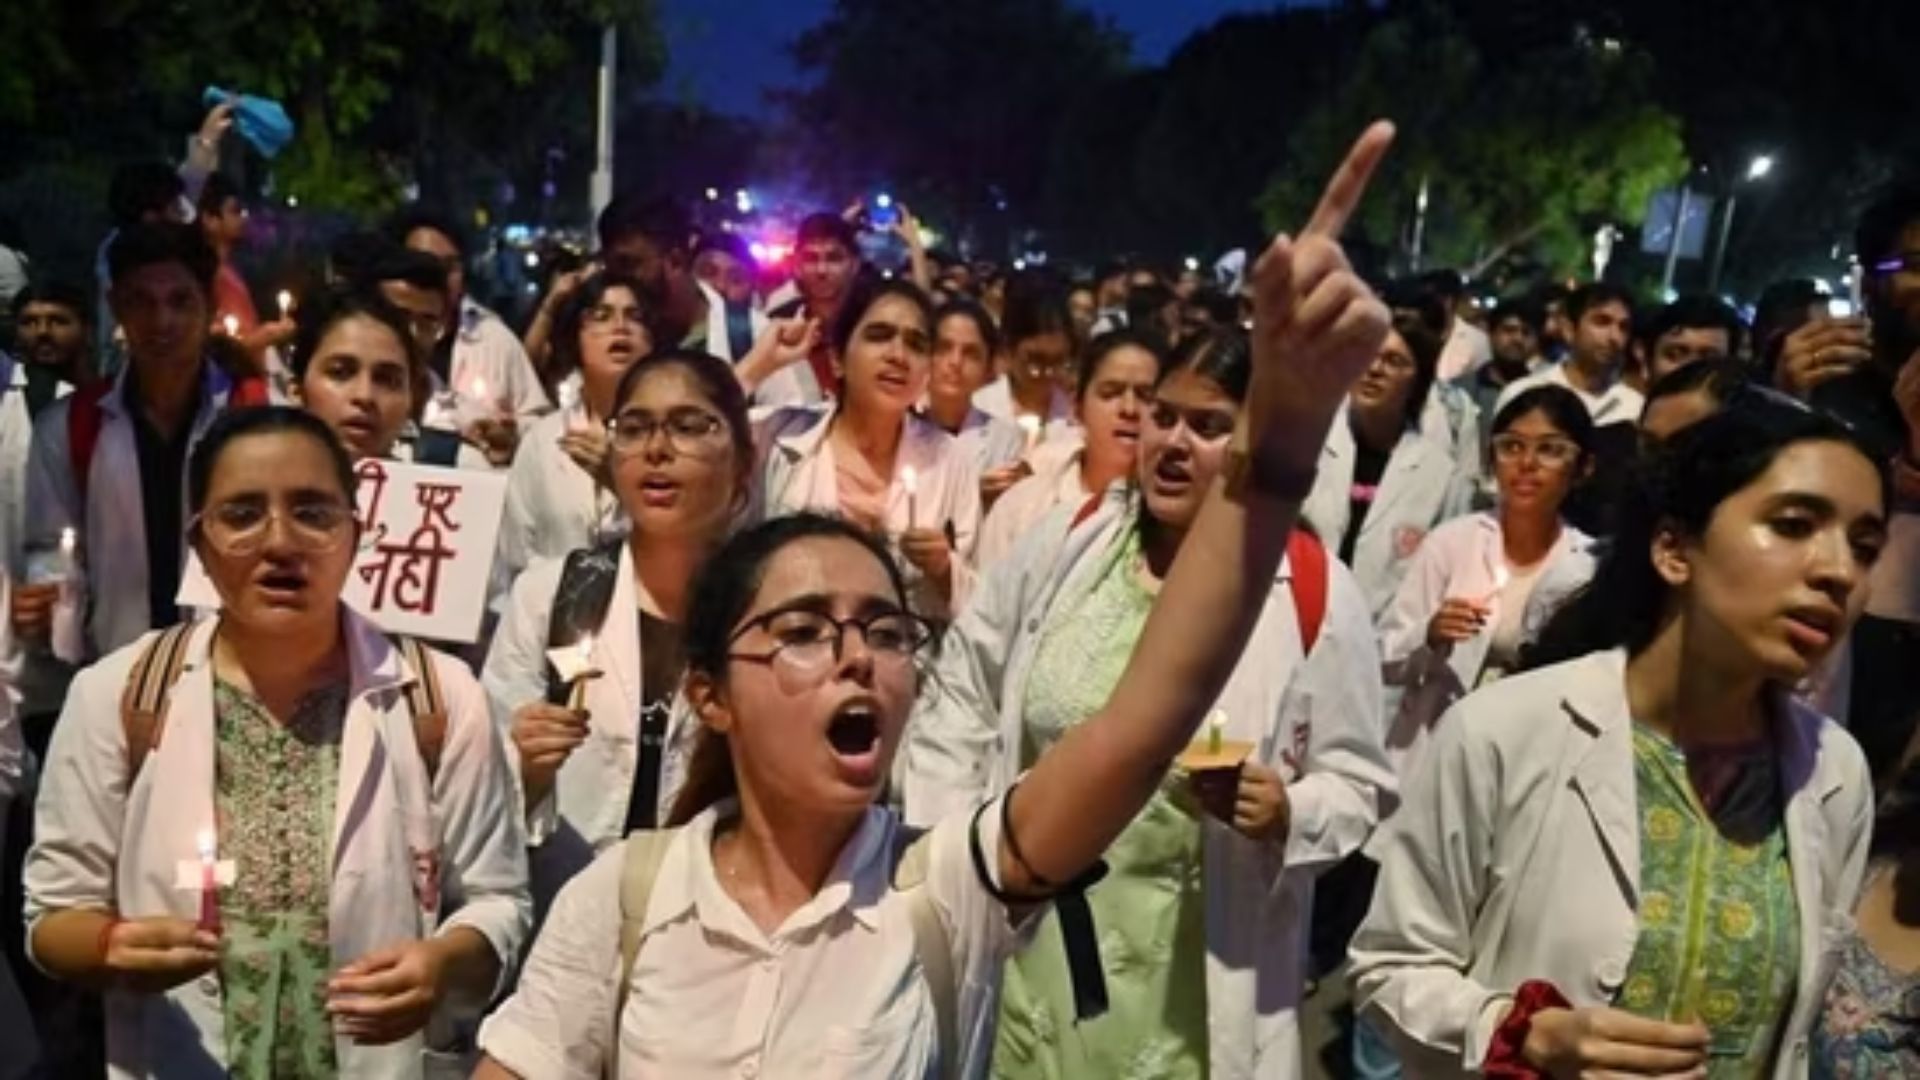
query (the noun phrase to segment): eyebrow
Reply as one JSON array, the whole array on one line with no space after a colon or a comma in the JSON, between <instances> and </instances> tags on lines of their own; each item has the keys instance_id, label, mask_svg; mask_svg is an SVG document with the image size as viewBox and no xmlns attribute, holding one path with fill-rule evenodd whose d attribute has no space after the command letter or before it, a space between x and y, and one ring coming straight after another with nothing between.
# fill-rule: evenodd
<instances>
[{"instance_id":1,"label":"eyebrow","mask_svg":"<svg viewBox=\"0 0 1920 1080\"><path fill-rule=\"evenodd\" d=\"M1840 516L1838 507L1832 499L1816 493L1795 491L1779 494L1769 501L1769 509L1791 508L1804 510L1823 517L1836 518ZM1885 519L1882 515L1869 513L1850 523L1850 527L1865 526L1884 534L1887 528Z\"/></svg>"},{"instance_id":2,"label":"eyebrow","mask_svg":"<svg viewBox=\"0 0 1920 1080\"><path fill-rule=\"evenodd\" d=\"M847 594L821 593L817 592L800 595L769 608L765 611L748 617L748 622L797 611L831 614L837 599L843 598ZM878 614L899 612L905 610L897 601L881 596L869 594L859 598L855 611L858 617Z\"/></svg>"}]
</instances>

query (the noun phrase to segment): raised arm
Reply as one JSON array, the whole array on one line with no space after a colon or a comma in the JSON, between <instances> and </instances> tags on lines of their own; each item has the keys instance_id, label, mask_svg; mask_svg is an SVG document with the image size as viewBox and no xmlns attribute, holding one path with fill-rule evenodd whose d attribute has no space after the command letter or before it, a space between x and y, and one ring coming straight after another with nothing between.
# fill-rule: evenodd
<instances>
[{"instance_id":1,"label":"raised arm","mask_svg":"<svg viewBox=\"0 0 1920 1080\"><path fill-rule=\"evenodd\" d=\"M1254 268L1253 381L1230 448L1230 462L1213 485L1172 567L1125 670L1104 708L1045 753L1012 798L998 860L1001 883L1011 892L1035 893L1072 880L1095 861L1145 803L1227 681L1262 609L1300 504L1310 489L1325 433L1350 386L1371 360L1388 331L1388 312L1351 269L1337 239L1394 135L1391 125L1377 122L1361 135L1329 184L1310 222L1297 239L1278 236Z\"/></svg>"}]
</instances>

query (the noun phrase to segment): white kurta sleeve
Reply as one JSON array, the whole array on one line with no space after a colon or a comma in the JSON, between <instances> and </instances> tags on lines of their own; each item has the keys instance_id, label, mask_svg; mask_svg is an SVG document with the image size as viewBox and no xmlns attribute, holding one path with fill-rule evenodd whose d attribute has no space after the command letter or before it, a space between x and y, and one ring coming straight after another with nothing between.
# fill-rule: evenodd
<instances>
[{"instance_id":1,"label":"white kurta sleeve","mask_svg":"<svg viewBox=\"0 0 1920 1080\"><path fill-rule=\"evenodd\" d=\"M1473 926L1489 887L1486 878L1497 836L1497 786L1500 770L1492 745L1475 737L1457 708L1441 721L1424 766L1409 782L1402 807L1377 833L1368 853L1380 866L1371 908L1349 947L1357 1010L1375 1019L1406 1048L1441 1056L1466 1072L1478 1072L1508 995L1474 981L1467 973L1474 959Z\"/></svg>"}]
</instances>

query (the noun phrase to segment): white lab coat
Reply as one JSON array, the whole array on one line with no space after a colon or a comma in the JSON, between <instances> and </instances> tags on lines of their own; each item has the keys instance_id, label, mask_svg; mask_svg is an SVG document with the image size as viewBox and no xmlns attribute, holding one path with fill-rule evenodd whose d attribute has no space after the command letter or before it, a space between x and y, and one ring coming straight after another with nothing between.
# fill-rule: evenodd
<instances>
[{"instance_id":1,"label":"white lab coat","mask_svg":"<svg viewBox=\"0 0 1920 1080\"><path fill-rule=\"evenodd\" d=\"M1389 710L1387 749L1403 782L1418 767L1432 729L1446 709L1469 692L1477 683L1502 612L1496 577L1505 560L1501 523L1495 513L1475 513L1444 523L1424 540L1379 626ZM1564 522L1559 537L1548 553L1528 597L1523 618L1523 639L1530 639L1559 604L1591 578L1595 566L1590 537ZM1485 630L1442 655L1427 644L1427 626L1446 600L1453 597L1487 601L1489 613Z\"/></svg>"},{"instance_id":2,"label":"white lab coat","mask_svg":"<svg viewBox=\"0 0 1920 1080\"><path fill-rule=\"evenodd\" d=\"M1577 1007L1609 1005L1620 991L1637 939L1640 825L1623 650L1614 650L1502 680L1455 705L1439 726L1425 771L1410 779L1402 808L1368 846L1381 868L1371 910L1350 946L1356 1006L1393 1038L1410 1078L1478 1075L1492 1035L1521 982L1548 980ZM1781 695L1775 741L1790 793L1784 815L1788 854L1799 916L1800 954L1796 990L1772 1075L1779 1080L1807 1076L1808 1038L1861 888L1872 818L1872 782L1862 751L1839 726Z\"/></svg>"},{"instance_id":3,"label":"white lab coat","mask_svg":"<svg viewBox=\"0 0 1920 1080\"><path fill-rule=\"evenodd\" d=\"M1468 511L1472 496L1472 481L1458 466L1451 448L1434 437L1409 428L1391 454L1355 546L1351 568L1367 599L1369 613L1377 620L1390 603L1411 559L1429 532L1439 524ZM1317 480L1301 512L1331 552L1339 550L1351 516L1350 496L1357 451L1344 406L1332 425L1319 460Z\"/></svg>"},{"instance_id":4,"label":"white lab coat","mask_svg":"<svg viewBox=\"0 0 1920 1080\"><path fill-rule=\"evenodd\" d=\"M750 404L757 409L811 405L821 402L825 396L809 362L801 360L774 372L757 387L751 397ZM746 357L734 354L728 327L726 302L719 292L705 283L695 280L696 285L708 305L703 351L736 365ZM769 320L763 311L757 308L750 311L749 319L753 338L757 342L767 328Z\"/></svg>"},{"instance_id":5,"label":"white lab coat","mask_svg":"<svg viewBox=\"0 0 1920 1080\"><path fill-rule=\"evenodd\" d=\"M903 557L900 562L914 591L915 609L925 616L943 619L964 606L975 575L971 564L981 517L978 468L947 432L909 412L896 455L895 472L886 500L884 530L892 538L908 529L910 508L919 527L948 526L953 545L951 604L943 603L933 589ZM756 423L755 440L759 461L761 511L767 518L807 510L840 513L835 468L827 437L837 406L779 409ZM902 478L906 466L917 470L918 497L910 502Z\"/></svg>"},{"instance_id":6,"label":"white lab coat","mask_svg":"<svg viewBox=\"0 0 1920 1080\"><path fill-rule=\"evenodd\" d=\"M595 855L623 837L638 758L644 673L632 552L623 544L606 618L596 631L591 662L603 675L588 682L584 704L591 718L588 739L570 755L556 776L553 793L526 815L533 892L537 908L544 911L563 884L590 863ZM551 667L547 655L550 620L565 558L538 560L517 579L480 675L519 789L519 759L509 736L516 709L545 700ZM668 723L657 809L663 823L684 780L699 722L678 693Z\"/></svg>"},{"instance_id":7,"label":"white lab coat","mask_svg":"<svg viewBox=\"0 0 1920 1080\"><path fill-rule=\"evenodd\" d=\"M576 403L570 410L543 415L523 434L510 467L493 575L496 606L521 572L537 559L563 557L570 551L591 546L628 531L627 516L619 501L566 453L559 442L572 425L587 425L585 405Z\"/></svg>"},{"instance_id":8,"label":"white lab coat","mask_svg":"<svg viewBox=\"0 0 1920 1080\"><path fill-rule=\"evenodd\" d=\"M1014 422L1019 414L1014 402L1010 381L1003 373L976 391L972 399L974 407L994 417ZM1054 388L1050 399L1048 413L1044 420L1043 436L1050 439L1078 427L1072 397L1062 389Z\"/></svg>"},{"instance_id":9,"label":"white lab coat","mask_svg":"<svg viewBox=\"0 0 1920 1080\"><path fill-rule=\"evenodd\" d=\"M68 432L72 397L48 407L34 431L27 474L27 502L33 511L28 517L25 549L28 555L57 552L62 529L75 527L79 546L77 557L84 566L87 604L86 633L88 654L98 657L132 642L151 629L143 495L130 407L123 397L126 377L124 370L100 402L101 425L93 453L84 508L72 470ZM226 406L229 380L208 360L204 365L200 403L191 424L189 457L212 421ZM186 514L186 483L181 487L183 521Z\"/></svg>"},{"instance_id":10,"label":"white lab coat","mask_svg":"<svg viewBox=\"0 0 1920 1080\"><path fill-rule=\"evenodd\" d=\"M552 406L521 341L498 315L469 298L462 298L450 366L450 387L458 394L474 395L477 381L484 380L486 398L502 400L523 429ZM434 386L436 392L444 387Z\"/></svg>"},{"instance_id":11,"label":"white lab coat","mask_svg":"<svg viewBox=\"0 0 1920 1080\"><path fill-rule=\"evenodd\" d=\"M976 551L976 562L983 572L1009 555L1027 533L1040 524L1060 505L1081 507L1095 495L1084 487L1081 466L1083 451L1068 448L1064 453L1047 452L1042 448L1028 459L1035 471L1002 494L985 517ZM1048 443L1049 448L1060 444Z\"/></svg>"},{"instance_id":12,"label":"white lab coat","mask_svg":"<svg viewBox=\"0 0 1920 1080\"><path fill-rule=\"evenodd\" d=\"M1283 843L1253 842L1213 819L1203 821L1211 1075L1225 1079L1301 1076L1303 1061L1296 1012L1301 998L1314 877L1358 849L1394 800L1395 782L1382 745L1377 649L1363 599L1349 573L1329 558L1328 605L1315 648L1304 662L1288 566L1283 564L1243 655L1216 704L1226 713L1225 737L1256 743L1256 757L1287 781L1293 828ZM903 789L906 818L916 824L931 824L1011 785L1022 768L1023 712L1033 665L1054 602L1098 568L1137 520L1137 500L1116 484L1093 517L1070 529L1078 507L1061 507L980 581L976 595L946 636L931 684L907 732Z\"/></svg>"},{"instance_id":13,"label":"white lab coat","mask_svg":"<svg viewBox=\"0 0 1920 1080\"><path fill-rule=\"evenodd\" d=\"M479 686L458 660L431 653L448 714L445 743L430 792L404 690L416 677L399 651L372 625L343 607L341 616L351 663L350 701L344 727L334 814L334 878L328 918L334 964L343 965L375 949L464 926L483 935L503 962L498 991L511 984L513 965L529 924L524 849L512 782ZM37 836L24 873L29 925L52 912L76 909L110 910L126 918L165 916L194 920L200 914L198 889L174 887L177 867L197 864L197 836L214 818L214 682L210 656L215 622L209 618L192 633L185 667L170 700L163 733L129 788L121 696L146 639L112 653L77 677L55 732L37 807ZM219 979L210 974L158 995L107 994L106 1034L109 1077L226 1077L225 1039ZM410 1080L452 1064L418 1035L391 1046L367 1047L336 1039L341 1076ZM417 838L437 843L441 918L436 927L417 901L413 885ZM445 1009L433 1027L459 1019Z\"/></svg>"},{"instance_id":14,"label":"white lab coat","mask_svg":"<svg viewBox=\"0 0 1920 1080\"><path fill-rule=\"evenodd\" d=\"M952 434L966 454L970 455L982 472L1012 464L1022 459L1027 450L1025 432L1010 419L991 415L973 406L958 432Z\"/></svg>"}]
</instances>

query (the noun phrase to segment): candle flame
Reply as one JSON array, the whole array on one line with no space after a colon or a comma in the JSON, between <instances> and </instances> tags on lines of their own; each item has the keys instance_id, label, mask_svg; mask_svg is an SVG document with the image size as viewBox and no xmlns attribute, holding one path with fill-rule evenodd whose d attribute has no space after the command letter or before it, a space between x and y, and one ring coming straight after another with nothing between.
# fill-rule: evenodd
<instances>
[{"instance_id":1,"label":"candle flame","mask_svg":"<svg viewBox=\"0 0 1920 1080\"><path fill-rule=\"evenodd\" d=\"M240 325L237 316L231 315L224 316L223 323L223 327L227 336L232 337L237 337L239 332Z\"/></svg>"},{"instance_id":2,"label":"candle flame","mask_svg":"<svg viewBox=\"0 0 1920 1080\"><path fill-rule=\"evenodd\" d=\"M59 545L60 549L63 553L70 554L77 548L77 533L73 527L63 527L60 534Z\"/></svg>"},{"instance_id":3,"label":"candle flame","mask_svg":"<svg viewBox=\"0 0 1920 1080\"><path fill-rule=\"evenodd\" d=\"M290 291L286 290L281 290L277 297L279 309L284 319L289 313L293 304L293 297Z\"/></svg>"},{"instance_id":4,"label":"candle flame","mask_svg":"<svg viewBox=\"0 0 1920 1080\"><path fill-rule=\"evenodd\" d=\"M485 379L481 377L476 377L472 383L472 392L474 397L480 399L485 399L487 395L487 385Z\"/></svg>"},{"instance_id":5,"label":"candle flame","mask_svg":"<svg viewBox=\"0 0 1920 1080\"><path fill-rule=\"evenodd\" d=\"M216 840L214 831L210 829L202 829L197 835L196 840L198 852L202 861L209 862L215 860L216 848Z\"/></svg>"},{"instance_id":6,"label":"candle flame","mask_svg":"<svg viewBox=\"0 0 1920 1080\"><path fill-rule=\"evenodd\" d=\"M918 478L916 469L911 466L903 466L901 472L901 478L904 489L911 495L917 493L917 484Z\"/></svg>"}]
</instances>

